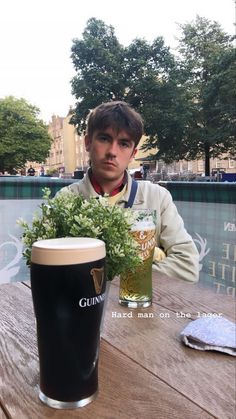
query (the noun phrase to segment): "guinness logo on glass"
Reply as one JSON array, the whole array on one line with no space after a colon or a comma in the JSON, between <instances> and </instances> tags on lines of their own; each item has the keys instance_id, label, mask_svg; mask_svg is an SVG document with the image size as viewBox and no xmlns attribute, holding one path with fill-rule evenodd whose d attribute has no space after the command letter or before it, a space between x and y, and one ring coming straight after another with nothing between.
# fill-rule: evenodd
<instances>
[{"instance_id":1,"label":"guinness logo on glass","mask_svg":"<svg viewBox=\"0 0 236 419\"><path fill-rule=\"evenodd\" d=\"M104 278L104 267L100 268L92 268L90 272L93 277L94 286L96 293L96 294L100 294L102 289Z\"/></svg>"}]
</instances>

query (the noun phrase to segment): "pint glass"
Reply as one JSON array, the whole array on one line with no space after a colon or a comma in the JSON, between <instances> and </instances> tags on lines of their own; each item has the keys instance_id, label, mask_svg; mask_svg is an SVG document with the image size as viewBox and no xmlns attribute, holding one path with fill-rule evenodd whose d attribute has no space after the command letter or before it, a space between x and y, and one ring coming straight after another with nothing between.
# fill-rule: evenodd
<instances>
[{"instance_id":1,"label":"pint glass","mask_svg":"<svg viewBox=\"0 0 236 419\"><path fill-rule=\"evenodd\" d=\"M156 210L144 210L134 210L137 218L131 230L131 233L139 245L139 254L143 262L134 272L129 272L125 275L121 275L120 279L119 302L122 306L127 306L131 308L146 307L150 306L152 302L152 265L156 239L155 235L156 231Z\"/></svg>"},{"instance_id":2,"label":"pint glass","mask_svg":"<svg viewBox=\"0 0 236 419\"><path fill-rule=\"evenodd\" d=\"M31 288L37 328L37 336L39 357L40 383L39 399L53 408L63 409L81 407L94 400L98 391L98 364L100 333L100 325L104 303L106 282L104 274L105 252L105 243L101 240L89 238L62 238L37 241L33 244L31 263Z\"/></svg>"}]
</instances>

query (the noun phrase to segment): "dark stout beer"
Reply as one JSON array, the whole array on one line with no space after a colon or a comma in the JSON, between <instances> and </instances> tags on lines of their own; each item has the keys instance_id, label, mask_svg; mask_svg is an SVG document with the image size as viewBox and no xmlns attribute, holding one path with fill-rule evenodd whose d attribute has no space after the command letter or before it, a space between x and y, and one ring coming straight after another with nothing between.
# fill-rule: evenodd
<instances>
[{"instance_id":1,"label":"dark stout beer","mask_svg":"<svg viewBox=\"0 0 236 419\"><path fill-rule=\"evenodd\" d=\"M106 282L104 276L105 248L104 242L96 239L82 238L68 238L38 241L34 244L32 252L31 275L31 284L34 307L37 324L37 331L40 371L40 399L48 405L58 408L70 408L83 406L95 398L98 388L98 362L100 335L100 325L104 303Z\"/></svg>"}]
</instances>

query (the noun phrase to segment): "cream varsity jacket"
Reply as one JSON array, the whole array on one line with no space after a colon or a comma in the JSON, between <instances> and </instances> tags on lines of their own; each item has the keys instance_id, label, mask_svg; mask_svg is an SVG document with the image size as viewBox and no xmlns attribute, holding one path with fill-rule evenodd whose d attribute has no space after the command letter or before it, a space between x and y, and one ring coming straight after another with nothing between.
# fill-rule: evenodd
<instances>
[{"instance_id":1,"label":"cream varsity jacket","mask_svg":"<svg viewBox=\"0 0 236 419\"><path fill-rule=\"evenodd\" d=\"M179 214L170 194L165 188L157 184L153 184L148 181L139 181L136 196L133 205L133 209L143 209L141 208L155 209L157 214L157 246L163 249L166 255L164 259L154 263L155 270L161 273L172 277L176 277L193 282L197 282L199 278L199 254L195 245L191 237L186 230L182 219ZM88 172L82 180L61 189L58 193L62 193L68 189L84 196L85 199L98 196L93 187L89 179ZM128 179L127 190L120 200L116 204L122 206L127 202L130 194L132 179L128 173Z\"/></svg>"}]
</instances>

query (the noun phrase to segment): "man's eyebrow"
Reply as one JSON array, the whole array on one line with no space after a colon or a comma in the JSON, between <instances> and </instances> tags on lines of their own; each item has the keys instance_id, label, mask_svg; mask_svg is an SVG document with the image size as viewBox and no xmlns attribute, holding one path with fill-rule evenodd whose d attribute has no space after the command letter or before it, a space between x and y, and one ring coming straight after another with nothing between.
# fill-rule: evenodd
<instances>
[{"instance_id":1,"label":"man's eyebrow","mask_svg":"<svg viewBox=\"0 0 236 419\"><path fill-rule=\"evenodd\" d=\"M106 132L101 130L102 131L97 131L97 137L101 137L100 136L110 139L114 138L110 134ZM135 143L133 139L128 137L122 137L118 139L120 140L118 141L125 141L130 143L131 145Z\"/></svg>"},{"instance_id":2,"label":"man's eyebrow","mask_svg":"<svg viewBox=\"0 0 236 419\"><path fill-rule=\"evenodd\" d=\"M128 143L132 146L135 144L134 140L130 138L123 137L118 140L121 141Z\"/></svg>"},{"instance_id":3,"label":"man's eyebrow","mask_svg":"<svg viewBox=\"0 0 236 419\"><path fill-rule=\"evenodd\" d=\"M97 136L105 136L106 137L111 138L111 135L103 131L98 131L97 134Z\"/></svg>"},{"instance_id":4,"label":"man's eyebrow","mask_svg":"<svg viewBox=\"0 0 236 419\"><path fill-rule=\"evenodd\" d=\"M130 142L130 143L134 142L131 138L123 137L122 137L118 140L125 141Z\"/></svg>"}]
</instances>

